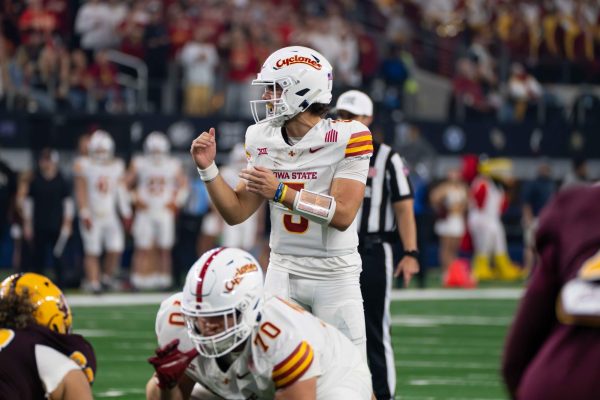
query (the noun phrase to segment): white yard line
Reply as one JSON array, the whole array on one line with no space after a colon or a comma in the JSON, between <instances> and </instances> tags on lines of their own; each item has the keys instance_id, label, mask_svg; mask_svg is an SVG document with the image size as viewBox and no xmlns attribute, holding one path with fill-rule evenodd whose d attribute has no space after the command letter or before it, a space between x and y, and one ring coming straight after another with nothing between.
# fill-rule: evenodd
<instances>
[{"instance_id":1,"label":"white yard line","mask_svg":"<svg viewBox=\"0 0 600 400\"><path fill-rule=\"evenodd\" d=\"M442 325L460 325L483 326L506 326L512 321L512 317L496 317L474 316L458 316L436 315L396 315L392 317L392 325L397 326L424 327L430 327Z\"/></svg>"},{"instance_id":2,"label":"white yard line","mask_svg":"<svg viewBox=\"0 0 600 400\"><path fill-rule=\"evenodd\" d=\"M404 290L397 289L392 292L392 300L439 300L482 299L520 299L523 293L523 288L491 288L489 289L428 289L416 290L412 289Z\"/></svg>"},{"instance_id":3,"label":"white yard line","mask_svg":"<svg viewBox=\"0 0 600 400\"><path fill-rule=\"evenodd\" d=\"M504 289L424 289L420 290L410 289L402 290L396 289L392 291L391 300L408 300L412 301L427 300L449 300L472 299L519 299L522 295L524 289L516 288L506 288ZM119 305L157 305L162 301L170 296L170 293L149 293L139 294L134 294L74 295L67 295L68 302L71 306L90 307L99 307Z\"/></svg>"}]
</instances>

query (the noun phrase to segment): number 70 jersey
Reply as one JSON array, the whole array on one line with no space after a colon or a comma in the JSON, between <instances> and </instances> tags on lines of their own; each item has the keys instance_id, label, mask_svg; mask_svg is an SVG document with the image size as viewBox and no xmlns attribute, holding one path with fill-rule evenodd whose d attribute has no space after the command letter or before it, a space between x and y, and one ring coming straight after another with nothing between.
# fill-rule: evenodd
<instances>
[{"instance_id":1,"label":"number 70 jersey","mask_svg":"<svg viewBox=\"0 0 600 400\"><path fill-rule=\"evenodd\" d=\"M305 189L329 195L333 179L338 178L354 179L366 183L370 157L373 151L371 134L368 128L359 122L324 119L318 123L300 140L291 146L284 140L281 129L262 124L250 126L246 133L246 150L248 161L248 167L260 166L270 169L281 182L296 190ZM358 239L354 224L343 232L329 226L324 226L294 214L283 205L270 201L271 224L270 247L274 253L301 256L326 257L349 255L356 251Z\"/></svg>"},{"instance_id":2,"label":"number 70 jersey","mask_svg":"<svg viewBox=\"0 0 600 400\"><path fill-rule=\"evenodd\" d=\"M296 382L317 377L317 398L323 397L340 386L349 386L364 399L371 399L371 378L366 361L353 343L334 327L323 322L297 305L277 297L271 297L264 302L260 318L243 348L225 372L218 365L215 359L198 356L189 364L186 374L193 380L213 392L226 399L273 399L275 391L291 385ZM187 351L193 348L182 319L180 308L182 293L176 293L162 303L156 319L156 330L159 346L164 346L175 339L179 339L178 350Z\"/></svg>"}]
</instances>

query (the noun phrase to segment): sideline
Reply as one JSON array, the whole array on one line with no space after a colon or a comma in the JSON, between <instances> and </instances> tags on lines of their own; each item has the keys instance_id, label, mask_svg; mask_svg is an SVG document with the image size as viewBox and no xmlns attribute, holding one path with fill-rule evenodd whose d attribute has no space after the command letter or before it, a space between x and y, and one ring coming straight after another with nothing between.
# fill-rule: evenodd
<instances>
[{"instance_id":1,"label":"sideline","mask_svg":"<svg viewBox=\"0 0 600 400\"><path fill-rule=\"evenodd\" d=\"M420 290L410 289L406 290L396 289L392 291L391 299L401 301L451 300L474 299L519 299L523 293L523 289L517 288L505 288L503 289L428 289ZM65 295L70 306L81 307L127 306L132 305L157 305L171 295L171 293L152 293L134 294L127 293L123 294L85 295L78 294Z\"/></svg>"}]
</instances>

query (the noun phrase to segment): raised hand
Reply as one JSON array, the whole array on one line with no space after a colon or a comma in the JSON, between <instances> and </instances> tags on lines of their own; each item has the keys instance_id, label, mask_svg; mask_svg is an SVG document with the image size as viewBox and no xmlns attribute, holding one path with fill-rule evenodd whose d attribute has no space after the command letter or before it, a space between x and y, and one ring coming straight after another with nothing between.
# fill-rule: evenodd
<instances>
[{"instance_id":1,"label":"raised hand","mask_svg":"<svg viewBox=\"0 0 600 400\"><path fill-rule=\"evenodd\" d=\"M211 127L208 132L205 131L194 140L191 145L190 152L198 168L205 169L211 165L215 158L216 154L216 150L215 129Z\"/></svg>"}]
</instances>

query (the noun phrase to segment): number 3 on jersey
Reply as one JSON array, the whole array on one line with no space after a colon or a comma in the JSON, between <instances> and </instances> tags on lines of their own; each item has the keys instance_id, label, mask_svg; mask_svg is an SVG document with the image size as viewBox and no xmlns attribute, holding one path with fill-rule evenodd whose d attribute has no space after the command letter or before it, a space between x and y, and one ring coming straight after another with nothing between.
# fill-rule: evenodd
<instances>
[{"instance_id":1,"label":"number 3 on jersey","mask_svg":"<svg viewBox=\"0 0 600 400\"><path fill-rule=\"evenodd\" d=\"M297 234L301 234L305 233L308 229L309 222L308 219L296 215L288 214L284 214L283 219L283 224L285 228L288 232ZM304 188L304 183L294 182L296 183L285 183L290 188L299 191Z\"/></svg>"}]
</instances>

